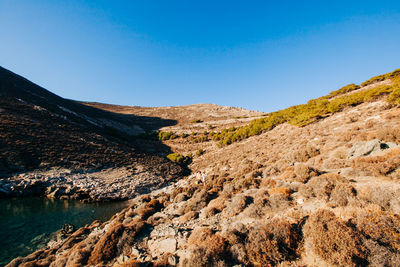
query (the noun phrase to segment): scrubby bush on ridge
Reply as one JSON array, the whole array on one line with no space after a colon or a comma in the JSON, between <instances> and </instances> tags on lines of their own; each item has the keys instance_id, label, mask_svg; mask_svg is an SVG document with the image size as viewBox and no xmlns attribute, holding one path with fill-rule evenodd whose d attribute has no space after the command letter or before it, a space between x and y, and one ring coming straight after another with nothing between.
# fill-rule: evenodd
<instances>
[{"instance_id":1,"label":"scrubby bush on ridge","mask_svg":"<svg viewBox=\"0 0 400 267\"><path fill-rule=\"evenodd\" d=\"M326 96L311 100L306 104L293 106L286 109L270 113L267 117L251 121L249 125L236 128L225 129L218 133L213 134L214 140L218 140L220 146L224 146L270 130L280 124L285 123L300 126L305 126L314 122L331 114L342 111L346 107L359 105L359 104L377 99L382 96L388 95L387 102L395 104L400 104L400 70L396 70L390 73L375 77L362 84L363 87L377 81L381 81L390 78L394 84L390 85L383 85L361 91L357 91L360 87L354 84L348 85L336 91L332 92ZM354 90L352 94L345 94Z\"/></svg>"}]
</instances>

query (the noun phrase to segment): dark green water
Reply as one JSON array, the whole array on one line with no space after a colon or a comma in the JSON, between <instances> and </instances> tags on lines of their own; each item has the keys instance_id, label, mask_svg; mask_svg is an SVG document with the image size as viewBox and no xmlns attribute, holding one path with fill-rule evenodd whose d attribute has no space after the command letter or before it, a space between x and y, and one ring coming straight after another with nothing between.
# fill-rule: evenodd
<instances>
[{"instance_id":1,"label":"dark green water","mask_svg":"<svg viewBox=\"0 0 400 267\"><path fill-rule=\"evenodd\" d=\"M6 199L0 200L0 266L4 265L17 256L25 256L46 244L49 240L52 233L62 228L65 223L69 223L79 227L83 226L95 220L108 220L113 215L127 206L127 202L93 203L85 204L78 201L56 200L50 200L45 198L33 197L23 198Z\"/></svg>"}]
</instances>

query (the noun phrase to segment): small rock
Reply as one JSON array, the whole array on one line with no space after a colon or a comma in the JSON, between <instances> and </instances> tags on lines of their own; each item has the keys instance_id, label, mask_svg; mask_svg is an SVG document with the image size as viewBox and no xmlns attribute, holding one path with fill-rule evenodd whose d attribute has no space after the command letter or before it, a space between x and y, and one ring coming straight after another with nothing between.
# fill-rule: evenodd
<instances>
[{"instance_id":1,"label":"small rock","mask_svg":"<svg viewBox=\"0 0 400 267\"><path fill-rule=\"evenodd\" d=\"M177 243L176 239L174 238L168 238L166 239L149 241L149 247L151 251L153 256L157 255L161 255L165 253L173 253L176 251Z\"/></svg>"},{"instance_id":2,"label":"small rock","mask_svg":"<svg viewBox=\"0 0 400 267\"><path fill-rule=\"evenodd\" d=\"M140 255L140 253L138 249L134 247L132 247L131 252L131 254L137 257L141 256Z\"/></svg>"},{"instance_id":3,"label":"small rock","mask_svg":"<svg viewBox=\"0 0 400 267\"><path fill-rule=\"evenodd\" d=\"M168 257L168 264L173 265L171 266L176 266L177 262L177 257L173 255L172 255Z\"/></svg>"}]
</instances>

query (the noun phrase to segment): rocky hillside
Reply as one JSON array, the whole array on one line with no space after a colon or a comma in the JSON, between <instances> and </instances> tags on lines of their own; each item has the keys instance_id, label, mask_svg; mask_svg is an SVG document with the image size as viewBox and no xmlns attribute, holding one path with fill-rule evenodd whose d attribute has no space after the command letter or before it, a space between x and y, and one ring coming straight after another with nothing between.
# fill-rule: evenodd
<instances>
[{"instance_id":1,"label":"rocky hillside","mask_svg":"<svg viewBox=\"0 0 400 267\"><path fill-rule=\"evenodd\" d=\"M138 148L133 137L151 129L144 121L151 119L138 116L116 114L84 105L75 101L64 99L3 68L0 68L0 179L0 196L7 196L33 194L48 194L77 198L86 198L94 192L91 188L110 190L114 193L112 198L126 198L134 194L120 194L117 189L106 186L113 183L124 185L140 181L141 188L146 187L147 181L151 184L160 184L164 181L172 179L182 172L182 168L161 157L141 152ZM168 120L161 120L169 126L175 122ZM149 146L162 146L162 143L153 143ZM120 168L119 174L110 171ZM103 175L108 170L114 175ZM87 176L89 170L93 179ZM158 118L151 118L156 121L162 121Z\"/></svg>"},{"instance_id":2,"label":"rocky hillside","mask_svg":"<svg viewBox=\"0 0 400 267\"><path fill-rule=\"evenodd\" d=\"M90 102L84 102L86 105L113 112L123 114L128 114L137 116L150 117L155 116L167 120L177 121L176 125L158 125L161 131L169 132L171 131L180 134L185 133L189 134L193 132L200 132L228 128L232 126L238 126L245 125L252 120L262 117L264 113L235 107L221 106L214 104L196 104L184 106L166 107L149 107L127 106L121 106Z\"/></svg>"},{"instance_id":3,"label":"rocky hillside","mask_svg":"<svg viewBox=\"0 0 400 267\"><path fill-rule=\"evenodd\" d=\"M193 158L189 167L193 172L169 186L135 198L128 207L106 222L94 222L79 229L65 239L52 241L44 248L26 257L13 260L9 266L190 266L400 266L400 123L400 81L399 70L370 79L361 85L346 86L326 96L295 107L269 114L244 125L189 134L170 133L163 141L174 151Z\"/></svg>"}]
</instances>

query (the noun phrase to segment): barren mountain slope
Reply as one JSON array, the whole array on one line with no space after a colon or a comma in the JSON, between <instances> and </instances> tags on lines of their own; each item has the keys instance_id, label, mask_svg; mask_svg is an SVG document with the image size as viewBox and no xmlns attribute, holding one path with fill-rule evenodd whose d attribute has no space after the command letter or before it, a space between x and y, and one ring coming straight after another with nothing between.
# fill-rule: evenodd
<instances>
[{"instance_id":1,"label":"barren mountain slope","mask_svg":"<svg viewBox=\"0 0 400 267\"><path fill-rule=\"evenodd\" d=\"M131 138L135 135L146 132L146 126L139 117L117 114L86 106L74 101L62 98L5 69L0 67L0 197L33 194L70 197L75 198L94 198L91 194L94 188L111 190L110 198L124 198L136 195L131 189L126 195L115 192L116 188L107 186L114 182L123 184L141 181L141 189L148 179L148 185L160 184L182 172L182 168L161 157L140 152ZM118 172L114 172L112 181L103 179L104 175L103 170L111 170L115 168L123 168ZM98 173L93 179L87 175L88 171ZM160 142L157 146L163 146Z\"/></svg>"},{"instance_id":2,"label":"barren mountain slope","mask_svg":"<svg viewBox=\"0 0 400 267\"><path fill-rule=\"evenodd\" d=\"M271 130L252 136L251 132L243 139L228 146L217 146L218 140L211 139L196 143L191 137L178 137L165 143L185 154L193 151L195 145L206 150L194 157L190 167L194 172L171 186L134 199L130 207L120 212L107 222L95 222L80 229L65 240L54 241L44 248L27 257L15 259L9 266L25 265L56 266L88 265L109 266L173 265L186 266L231 266L237 264L249 266L400 266L400 146L400 111L398 107L398 76L385 75L350 93L346 89L341 92L341 108L324 115L316 114L317 119L302 127L283 122L275 125ZM371 92L355 103L349 96L358 92Z\"/></svg>"},{"instance_id":3,"label":"barren mountain slope","mask_svg":"<svg viewBox=\"0 0 400 267\"><path fill-rule=\"evenodd\" d=\"M178 133L188 133L213 129L217 129L228 128L232 126L238 126L243 125L254 119L263 115L262 112L246 110L246 109L225 106L221 106L213 104L196 104L184 106L166 107L149 107L123 106L113 105L91 102L82 102L86 105L113 112L124 114L132 114L139 116L159 117L165 119L177 121L177 125L169 126L160 125L161 131L172 131Z\"/></svg>"}]
</instances>

